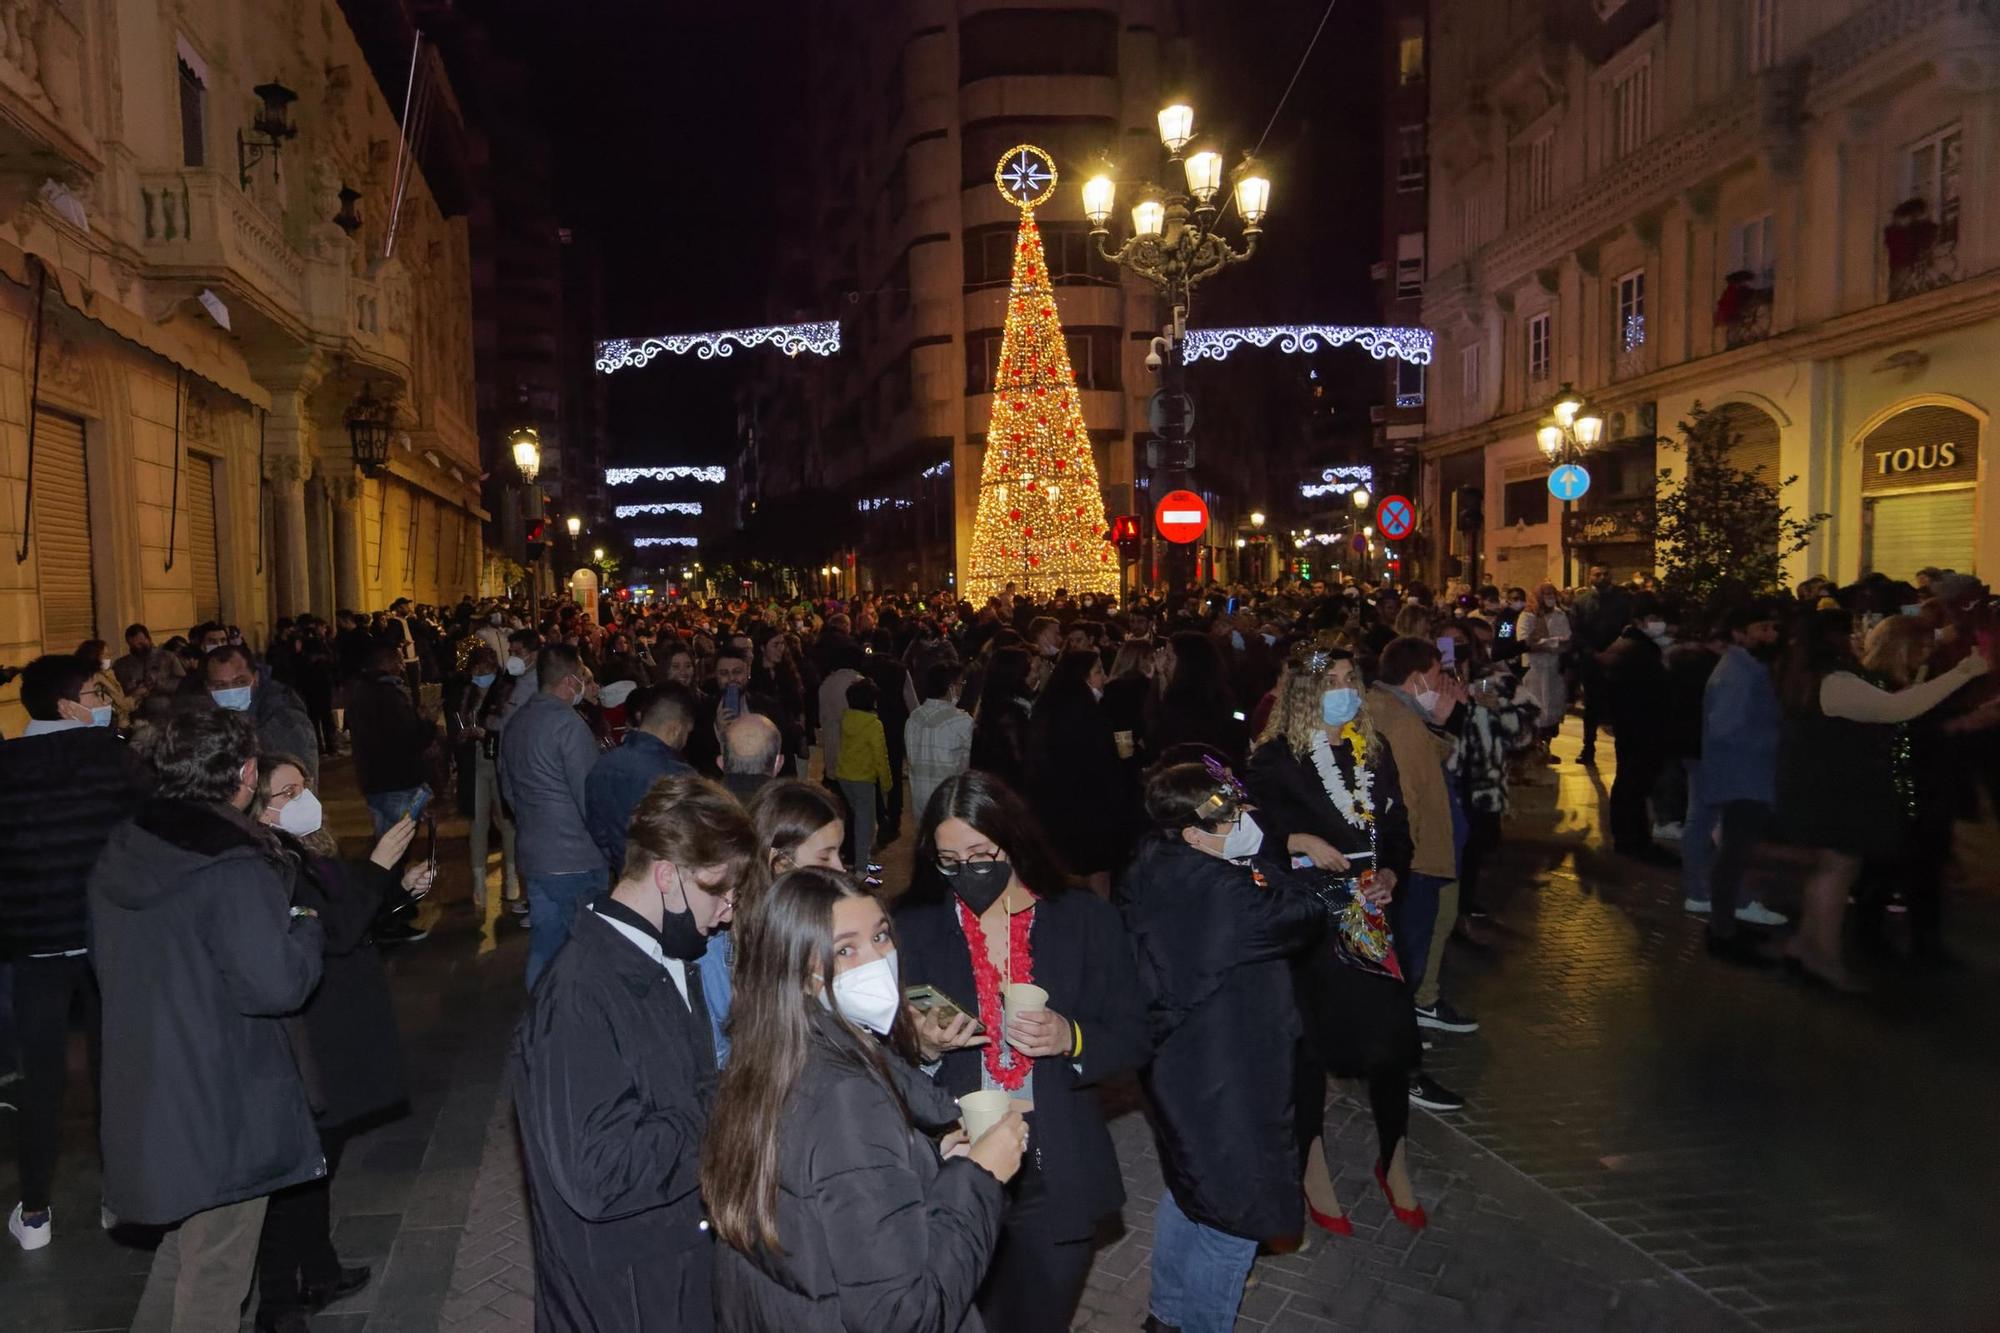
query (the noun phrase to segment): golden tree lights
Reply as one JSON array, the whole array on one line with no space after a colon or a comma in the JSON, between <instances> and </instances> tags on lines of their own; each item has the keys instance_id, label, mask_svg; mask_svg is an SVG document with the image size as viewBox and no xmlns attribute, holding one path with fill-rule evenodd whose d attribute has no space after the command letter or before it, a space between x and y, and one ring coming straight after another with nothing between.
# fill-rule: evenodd
<instances>
[{"instance_id":1,"label":"golden tree lights","mask_svg":"<svg viewBox=\"0 0 2000 1333\"><path fill-rule=\"evenodd\" d=\"M1033 209L1053 193L1057 173L1046 152L1023 144L1007 151L996 168L996 185L1021 213L974 525L965 594L978 602L999 592L1009 582L1040 599L1061 587L1072 592L1116 593L1118 586L1117 554L1104 539L1106 521L1094 456Z\"/></svg>"}]
</instances>

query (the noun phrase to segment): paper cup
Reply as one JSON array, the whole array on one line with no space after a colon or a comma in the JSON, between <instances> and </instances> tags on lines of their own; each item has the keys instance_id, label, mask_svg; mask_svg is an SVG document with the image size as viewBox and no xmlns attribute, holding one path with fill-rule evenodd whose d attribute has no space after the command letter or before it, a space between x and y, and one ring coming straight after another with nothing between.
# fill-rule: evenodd
<instances>
[{"instance_id":1,"label":"paper cup","mask_svg":"<svg viewBox=\"0 0 2000 1333\"><path fill-rule=\"evenodd\" d=\"M1012 983L1003 988L1003 1006L1008 1015L1031 1013L1045 1011L1048 1006L1048 993L1044 988L1028 983Z\"/></svg>"},{"instance_id":2,"label":"paper cup","mask_svg":"<svg viewBox=\"0 0 2000 1333\"><path fill-rule=\"evenodd\" d=\"M959 1098L962 1123L969 1139L975 1142L989 1129L1004 1117L1010 1106L1010 1094L1001 1088L970 1093Z\"/></svg>"},{"instance_id":3,"label":"paper cup","mask_svg":"<svg viewBox=\"0 0 2000 1333\"><path fill-rule=\"evenodd\" d=\"M1114 739L1117 752L1121 759L1131 759L1135 752L1135 740L1134 733L1129 730L1114 731Z\"/></svg>"}]
</instances>

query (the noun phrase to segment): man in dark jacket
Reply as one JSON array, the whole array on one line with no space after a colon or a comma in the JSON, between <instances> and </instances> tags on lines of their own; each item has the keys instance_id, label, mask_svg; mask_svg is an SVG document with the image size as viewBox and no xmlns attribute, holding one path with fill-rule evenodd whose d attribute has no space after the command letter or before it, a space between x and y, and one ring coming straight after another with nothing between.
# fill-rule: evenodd
<instances>
[{"instance_id":1,"label":"man in dark jacket","mask_svg":"<svg viewBox=\"0 0 2000 1333\"><path fill-rule=\"evenodd\" d=\"M659 778L695 773L680 756L693 724L694 699L684 687L671 684L636 691L627 699L628 730L620 747L603 755L587 775L585 817L590 835L603 852L608 866L623 867L626 835L633 811Z\"/></svg>"},{"instance_id":2,"label":"man in dark jacket","mask_svg":"<svg viewBox=\"0 0 2000 1333\"><path fill-rule=\"evenodd\" d=\"M1585 694L1583 744L1578 763L1594 763L1596 732L1607 714L1609 685L1604 679L1599 654L1605 653L1631 620L1632 602L1630 594L1612 581L1609 570L1603 565L1593 565L1588 572L1588 587L1576 599L1572 619L1582 651L1578 660Z\"/></svg>"},{"instance_id":3,"label":"man in dark jacket","mask_svg":"<svg viewBox=\"0 0 2000 1333\"><path fill-rule=\"evenodd\" d=\"M499 774L502 793L514 813L518 862L530 904L532 937L525 978L530 990L561 946L580 907L602 894L607 885L607 861L587 831L587 777L599 758L597 743L576 709L593 684L574 647L553 642L540 650L537 669L540 691L512 715L500 741Z\"/></svg>"},{"instance_id":4,"label":"man in dark jacket","mask_svg":"<svg viewBox=\"0 0 2000 1333\"><path fill-rule=\"evenodd\" d=\"M1662 608L1648 595L1634 601L1633 622L1596 658L1606 714L1614 730L1618 766L1608 805L1614 849L1623 855L1652 864L1678 867L1679 859L1654 842L1648 801L1669 753L1669 683L1663 648L1670 641Z\"/></svg>"},{"instance_id":5,"label":"man in dark jacket","mask_svg":"<svg viewBox=\"0 0 2000 1333\"><path fill-rule=\"evenodd\" d=\"M710 1024L697 966L709 934L730 921L734 893L754 855L757 836L737 801L712 783L684 775L657 782L633 815L622 873L616 887L577 913L568 941L535 987L512 1047L513 1083L529 1189L536 1270L537 1328L629 1332L710 1329L712 1248L698 1188L699 1157L718 1077Z\"/></svg>"},{"instance_id":6,"label":"man in dark jacket","mask_svg":"<svg viewBox=\"0 0 2000 1333\"><path fill-rule=\"evenodd\" d=\"M68 654L37 657L21 673L19 692L31 719L20 738L0 743L0 959L12 963L12 1003L22 1060L17 1148L22 1196L9 1218L9 1231L24 1249L39 1249L53 1239L51 1200L72 1008L80 1010L94 1068L99 1044L99 993L90 965L86 880L110 830L130 814L151 783L149 775L114 732L94 718L109 720L110 700L92 677L92 665Z\"/></svg>"},{"instance_id":7,"label":"man in dark jacket","mask_svg":"<svg viewBox=\"0 0 2000 1333\"><path fill-rule=\"evenodd\" d=\"M393 644L379 644L370 651L363 676L353 687L346 717L353 744L356 774L371 814L377 839L406 813L429 773L424 754L436 734L436 724L420 717L406 687L400 650Z\"/></svg>"},{"instance_id":8,"label":"man in dark jacket","mask_svg":"<svg viewBox=\"0 0 2000 1333\"><path fill-rule=\"evenodd\" d=\"M319 752L316 730L299 697L285 683L262 676L245 648L227 643L209 650L203 660L202 678L209 698L218 708L246 713L256 729L263 752L292 754L307 765L308 776L317 781Z\"/></svg>"},{"instance_id":9,"label":"man in dark jacket","mask_svg":"<svg viewBox=\"0 0 2000 1333\"><path fill-rule=\"evenodd\" d=\"M247 717L226 709L201 709L170 716L151 745L159 793L111 833L88 883L95 965L103 995L104 1065L101 1129L105 1204L124 1221L175 1228L160 1242L133 1326L184 1329L234 1329L249 1284L269 1194L325 1173L325 1163L283 1016L299 1011L320 980L323 937L317 916L291 906L293 870L269 834L245 815L257 788L257 736Z\"/></svg>"}]
</instances>

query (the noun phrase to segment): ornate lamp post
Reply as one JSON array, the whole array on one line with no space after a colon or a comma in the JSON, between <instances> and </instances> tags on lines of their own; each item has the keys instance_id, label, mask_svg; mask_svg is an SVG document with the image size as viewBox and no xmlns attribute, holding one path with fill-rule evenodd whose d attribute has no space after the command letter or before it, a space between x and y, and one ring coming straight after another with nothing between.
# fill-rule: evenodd
<instances>
[{"instance_id":1,"label":"ornate lamp post","mask_svg":"<svg viewBox=\"0 0 2000 1333\"><path fill-rule=\"evenodd\" d=\"M1108 163L1090 175L1083 185L1083 207L1104 258L1150 281L1163 295L1172 313L1164 355L1155 359L1161 376L1163 417L1161 439L1149 447L1150 499L1155 505L1170 489L1191 488L1196 448L1188 437L1183 346L1193 289L1208 277L1253 255L1270 200L1271 181L1260 163L1247 154L1234 172L1234 206L1242 218L1243 244L1238 250L1216 231L1224 174L1222 154L1212 146L1195 144L1193 108L1178 101L1158 112L1158 129L1168 160L1164 183L1144 183L1131 210L1132 234L1115 252L1108 246L1109 222L1118 186ZM1193 580L1195 551L1192 545L1172 547L1170 582L1180 588Z\"/></svg>"},{"instance_id":2,"label":"ornate lamp post","mask_svg":"<svg viewBox=\"0 0 2000 1333\"><path fill-rule=\"evenodd\" d=\"M1550 407L1548 416L1537 432L1538 446L1553 466L1576 464L1603 439L1604 420L1582 395L1566 383ZM1572 499L1564 498L1561 534L1564 588L1573 586L1573 556L1570 519Z\"/></svg>"}]
</instances>

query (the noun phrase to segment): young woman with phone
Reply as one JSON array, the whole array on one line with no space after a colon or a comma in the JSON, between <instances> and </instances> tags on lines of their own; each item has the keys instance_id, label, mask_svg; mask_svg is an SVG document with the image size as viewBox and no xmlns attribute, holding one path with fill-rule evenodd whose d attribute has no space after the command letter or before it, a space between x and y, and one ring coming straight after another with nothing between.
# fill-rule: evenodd
<instances>
[{"instance_id":1,"label":"young woman with phone","mask_svg":"<svg viewBox=\"0 0 2000 1333\"><path fill-rule=\"evenodd\" d=\"M898 946L883 903L846 874L812 866L783 873L769 886L739 960L734 1057L721 1085L703 1154L700 1187L721 1246L716 1266L715 1319L721 1331L866 1329L892 1333L978 1328L973 1296L995 1253L1007 1183L1020 1167L1030 1131L1016 1109L968 1144L953 1098L914 1068L918 1042L902 994Z\"/></svg>"},{"instance_id":2,"label":"young woman with phone","mask_svg":"<svg viewBox=\"0 0 2000 1333\"><path fill-rule=\"evenodd\" d=\"M977 1302L988 1333L1038 1333L1068 1327L1087 1275L1096 1225L1119 1209L1125 1197L1116 1154L1098 1102L1097 1084L1142 1065L1149 1047L1129 941L1115 909L1091 893L1072 888L1020 797L991 774L973 771L947 779L929 801L920 827L914 885L895 905L903 975L909 983L923 983L976 1008L946 1029L924 1018L915 1024L923 1059L936 1062L936 1081L955 1097L996 1088L1033 1103L1034 1151L1010 1193L999 1249Z\"/></svg>"}]
</instances>

